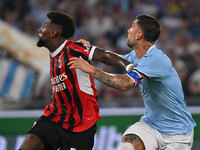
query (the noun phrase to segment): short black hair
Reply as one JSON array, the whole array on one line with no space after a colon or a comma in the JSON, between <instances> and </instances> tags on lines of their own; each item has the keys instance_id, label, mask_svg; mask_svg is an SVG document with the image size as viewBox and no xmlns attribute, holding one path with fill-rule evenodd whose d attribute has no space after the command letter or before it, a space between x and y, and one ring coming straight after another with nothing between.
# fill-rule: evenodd
<instances>
[{"instance_id":1,"label":"short black hair","mask_svg":"<svg viewBox=\"0 0 200 150\"><path fill-rule=\"evenodd\" d=\"M73 36L75 32L75 25L74 20L71 16L66 13L62 11L56 10L52 11L50 11L47 15L47 16L51 21L53 23L59 25L61 25L62 29L62 37L66 38L67 39Z\"/></svg>"},{"instance_id":2,"label":"short black hair","mask_svg":"<svg viewBox=\"0 0 200 150\"><path fill-rule=\"evenodd\" d=\"M156 18L153 18L155 17L149 15L143 14L144 15L139 15L135 18L138 20L138 24L139 26L142 30L144 34L144 39L149 42L155 42L158 38L160 34L160 25Z\"/></svg>"}]
</instances>

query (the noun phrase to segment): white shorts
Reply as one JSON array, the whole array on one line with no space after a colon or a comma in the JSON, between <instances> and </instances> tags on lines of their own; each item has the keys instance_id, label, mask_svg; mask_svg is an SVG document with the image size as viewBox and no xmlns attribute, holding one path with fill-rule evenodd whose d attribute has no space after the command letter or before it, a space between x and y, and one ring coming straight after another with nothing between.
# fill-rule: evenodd
<instances>
[{"instance_id":1,"label":"white shorts","mask_svg":"<svg viewBox=\"0 0 200 150\"><path fill-rule=\"evenodd\" d=\"M124 132L123 136L127 134L134 134L140 137L144 144L146 148L145 150L191 150L193 142L193 136L194 134L193 129L189 134L185 135L167 135L159 132L143 121L139 121L131 126Z\"/></svg>"}]
</instances>

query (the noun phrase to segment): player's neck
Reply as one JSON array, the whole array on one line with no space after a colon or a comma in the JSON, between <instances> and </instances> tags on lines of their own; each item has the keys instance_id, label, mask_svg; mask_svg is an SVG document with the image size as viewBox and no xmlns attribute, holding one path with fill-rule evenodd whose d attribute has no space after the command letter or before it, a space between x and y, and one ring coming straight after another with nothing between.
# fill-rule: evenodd
<instances>
[{"instance_id":1,"label":"player's neck","mask_svg":"<svg viewBox=\"0 0 200 150\"><path fill-rule=\"evenodd\" d=\"M51 39L53 40L48 43L50 43L48 47L47 47L52 54L62 43L65 43L63 42L67 39L62 38L60 39Z\"/></svg>"},{"instance_id":2,"label":"player's neck","mask_svg":"<svg viewBox=\"0 0 200 150\"><path fill-rule=\"evenodd\" d=\"M147 53L149 49L152 45L151 43L145 42L140 42L142 43L138 43L135 48L132 49L134 49L136 53L140 60L146 53Z\"/></svg>"}]
</instances>

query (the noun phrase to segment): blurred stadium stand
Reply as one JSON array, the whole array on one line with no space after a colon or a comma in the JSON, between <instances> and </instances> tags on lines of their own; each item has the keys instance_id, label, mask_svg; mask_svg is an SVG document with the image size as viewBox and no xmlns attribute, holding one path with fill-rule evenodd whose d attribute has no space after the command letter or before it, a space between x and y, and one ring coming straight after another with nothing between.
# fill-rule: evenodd
<instances>
[{"instance_id":1,"label":"blurred stadium stand","mask_svg":"<svg viewBox=\"0 0 200 150\"><path fill-rule=\"evenodd\" d=\"M49 64L48 51L44 48L37 48L36 45L38 34L38 30L46 19L46 13L50 10L59 9L67 12L75 18L77 28L75 36L72 38L75 40L82 38L89 40L93 44L113 51L122 54L127 54L130 50L126 45L127 31L136 15L143 13L147 13L157 17L161 24L161 34L159 40L156 44L160 48L170 57L181 79L186 98L186 102L189 106L200 105L200 8L200 1L196 0L180 0L182 1L171 0L82 0L0 0L0 91L0 109L42 109L46 104L50 102L51 91L49 75ZM99 101L100 107L134 107L143 106L139 88L133 88L127 92L123 92L107 87L96 80L96 84L99 94ZM119 73L124 73L124 71L117 68L113 68L96 62L92 63L105 71Z\"/></svg>"}]
</instances>

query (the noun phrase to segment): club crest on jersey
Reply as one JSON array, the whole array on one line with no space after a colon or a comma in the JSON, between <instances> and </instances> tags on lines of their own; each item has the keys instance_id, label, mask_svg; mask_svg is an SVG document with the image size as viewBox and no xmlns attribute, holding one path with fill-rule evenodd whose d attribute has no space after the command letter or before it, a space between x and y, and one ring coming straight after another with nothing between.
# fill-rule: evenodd
<instances>
[{"instance_id":1,"label":"club crest on jersey","mask_svg":"<svg viewBox=\"0 0 200 150\"><path fill-rule=\"evenodd\" d=\"M61 68L62 66L62 62L60 58L58 60L58 67Z\"/></svg>"}]
</instances>

